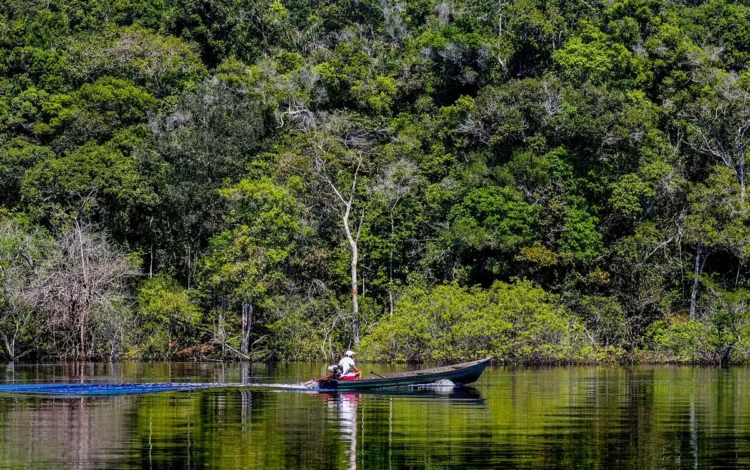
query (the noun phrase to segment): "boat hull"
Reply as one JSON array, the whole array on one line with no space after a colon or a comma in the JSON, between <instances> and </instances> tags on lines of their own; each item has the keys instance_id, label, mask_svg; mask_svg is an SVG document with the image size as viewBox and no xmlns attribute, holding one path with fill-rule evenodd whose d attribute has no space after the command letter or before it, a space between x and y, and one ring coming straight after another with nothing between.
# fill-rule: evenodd
<instances>
[{"instance_id":1,"label":"boat hull","mask_svg":"<svg viewBox=\"0 0 750 470\"><path fill-rule=\"evenodd\" d=\"M480 360L451 366L407 372L379 377L370 376L359 380L342 381L336 380L327 380L319 382L319 390L355 390L390 387L398 387L431 383L441 380L448 380L457 384L467 384L475 382L481 375L489 363L491 358L487 358Z\"/></svg>"}]
</instances>

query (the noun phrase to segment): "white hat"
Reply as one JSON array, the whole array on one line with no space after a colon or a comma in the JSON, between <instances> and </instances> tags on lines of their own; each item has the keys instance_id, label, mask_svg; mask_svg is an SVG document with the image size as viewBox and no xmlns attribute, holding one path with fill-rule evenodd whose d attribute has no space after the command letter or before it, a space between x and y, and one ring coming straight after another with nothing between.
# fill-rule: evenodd
<instances>
[{"instance_id":1,"label":"white hat","mask_svg":"<svg viewBox=\"0 0 750 470\"><path fill-rule=\"evenodd\" d=\"M354 354L356 353L351 350L347 350L344 355L344 356L349 357L356 355Z\"/></svg>"}]
</instances>

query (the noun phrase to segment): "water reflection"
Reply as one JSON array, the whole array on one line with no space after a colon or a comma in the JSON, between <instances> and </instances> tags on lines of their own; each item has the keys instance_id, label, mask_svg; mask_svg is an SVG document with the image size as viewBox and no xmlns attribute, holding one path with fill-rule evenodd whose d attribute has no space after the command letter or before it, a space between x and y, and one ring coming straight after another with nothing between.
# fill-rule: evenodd
<instances>
[{"instance_id":1,"label":"water reflection","mask_svg":"<svg viewBox=\"0 0 750 470\"><path fill-rule=\"evenodd\" d=\"M720 369L664 367L621 368L593 367L538 369L489 369L477 387L451 390L387 390L364 393L315 394L235 389L82 399L18 396L0 396L0 468L301 468L318 469L465 468L496 467L531 468L611 467L666 468L740 467L750 465L750 368ZM122 382L166 380L248 382L261 381L292 382L314 375L314 366L167 365L125 364L113 368L102 365L31 366L17 363L14 368L0 366L0 377L7 382L60 381L79 380L82 368L86 380Z\"/></svg>"},{"instance_id":2,"label":"water reflection","mask_svg":"<svg viewBox=\"0 0 750 470\"><path fill-rule=\"evenodd\" d=\"M357 469L357 418L358 408L362 401L362 395L353 393L339 393L337 394L325 394L323 398L327 400L328 405L338 424L343 441L348 443L347 456L348 454L348 469Z\"/></svg>"},{"instance_id":3,"label":"water reflection","mask_svg":"<svg viewBox=\"0 0 750 470\"><path fill-rule=\"evenodd\" d=\"M325 393L318 394L321 400L325 400L329 411L329 419L337 424L341 439L346 445L347 468L356 470L358 461L358 449L364 447L373 448L382 440L383 447L387 448L387 468L393 468L394 420L394 400L407 400L413 403L428 400L439 400L466 405L483 405L484 401L480 392L472 387L455 388L441 387L414 389L405 388L391 389L379 389L359 392ZM377 422L384 410L384 403L387 402L387 435L383 435L381 428L383 423ZM365 416L368 412L373 413L373 422L365 422ZM360 458L361 466L367 467L367 460ZM377 401L366 403L365 399Z\"/></svg>"},{"instance_id":4,"label":"water reflection","mask_svg":"<svg viewBox=\"0 0 750 470\"><path fill-rule=\"evenodd\" d=\"M60 399L25 399L0 402L3 424L4 438L0 446L0 466L7 468L25 467L44 468L101 468L124 457L122 453L125 449L112 449L112 443L122 442L122 429L127 428L126 419L132 412L132 404L124 400Z\"/></svg>"}]
</instances>

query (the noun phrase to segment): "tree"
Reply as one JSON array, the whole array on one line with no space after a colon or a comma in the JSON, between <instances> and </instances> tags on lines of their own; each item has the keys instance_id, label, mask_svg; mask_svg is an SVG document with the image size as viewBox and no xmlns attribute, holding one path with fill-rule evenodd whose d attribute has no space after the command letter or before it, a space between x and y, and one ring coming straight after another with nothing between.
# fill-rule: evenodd
<instances>
[{"instance_id":1,"label":"tree","mask_svg":"<svg viewBox=\"0 0 750 470\"><path fill-rule=\"evenodd\" d=\"M744 196L742 187L728 168L716 167L705 183L697 185L688 197L691 204L691 211L685 222L687 240L695 245L695 259L693 271L693 279L690 298L690 319L696 319L699 282L709 256L718 251L724 251L742 260L746 258L750 233L750 208Z\"/></svg>"},{"instance_id":2,"label":"tree","mask_svg":"<svg viewBox=\"0 0 750 470\"><path fill-rule=\"evenodd\" d=\"M143 87L157 97L165 97L171 95L179 95L181 91L192 86L206 76L206 66L199 60L197 52L193 46L179 38L160 35L143 28L129 27L125 28L112 28L102 34L79 38L67 46L68 57L67 72L76 83L92 81L102 75L131 80Z\"/></svg>"},{"instance_id":3,"label":"tree","mask_svg":"<svg viewBox=\"0 0 750 470\"><path fill-rule=\"evenodd\" d=\"M158 275L144 281L138 292L138 311L141 322L140 329L146 337L141 340L150 356L158 356L169 358L173 350L177 348L180 341L185 342L190 336L190 330L198 325L202 317L200 309L191 297L190 292L180 286L174 278L164 275Z\"/></svg>"},{"instance_id":4,"label":"tree","mask_svg":"<svg viewBox=\"0 0 750 470\"><path fill-rule=\"evenodd\" d=\"M94 226L76 217L72 226L60 234L56 240L54 253L40 277L35 302L44 319L44 326L49 332L61 327L69 336L66 341L74 346L63 354L83 359L92 356L94 345L92 334L98 313L116 310L125 298L127 281L137 276L138 270L134 262L112 246L104 235L96 233Z\"/></svg>"},{"instance_id":5,"label":"tree","mask_svg":"<svg viewBox=\"0 0 750 470\"><path fill-rule=\"evenodd\" d=\"M419 170L415 164L404 159L401 159L385 168L379 177L372 191L382 199L386 206L388 213L390 224L388 267L388 279L389 313L393 315L394 302L393 289L393 262L395 237L395 212L400 202L409 195L413 188L419 184L420 180Z\"/></svg>"},{"instance_id":6,"label":"tree","mask_svg":"<svg viewBox=\"0 0 750 470\"><path fill-rule=\"evenodd\" d=\"M750 146L750 90L748 86L749 77L741 77L733 73L718 72L718 78L711 77L710 91L707 95L688 105L682 116L687 120L688 134L687 142L695 151L719 161L734 172L741 189L740 196L744 201L746 188L746 177L745 158Z\"/></svg>"},{"instance_id":7,"label":"tree","mask_svg":"<svg viewBox=\"0 0 750 470\"><path fill-rule=\"evenodd\" d=\"M462 287L456 284L441 285L429 290L410 288L397 302L394 315L384 319L362 343L363 353L373 359L405 361L457 361L485 357L492 354L508 362L555 362L568 360L578 354L585 354L581 349L584 343L583 327L570 312L559 304L559 299L527 281L511 284L496 282L488 289Z\"/></svg>"},{"instance_id":8,"label":"tree","mask_svg":"<svg viewBox=\"0 0 750 470\"><path fill-rule=\"evenodd\" d=\"M75 211L99 222L103 222L111 232L123 236L128 232L130 219L139 211L156 203L156 196L148 179L140 172L136 161L122 152L114 143L100 146L90 142L63 157L44 160L26 172L21 191L24 201L32 214L39 219L59 223L69 211Z\"/></svg>"},{"instance_id":9,"label":"tree","mask_svg":"<svg viewBox=\"0 0 750 470\"><path fill-rule=\"evenodd\" d=\"M540 208L525 202L522 193L511 187L492 186L471 189L460 202L452 206L448 215L449 225L440 238L440 244L446 247L450 257L446 268L451 279L459 279L464 281L479 282L488 275L493 276L507 275L510 271L510 264L519 249L532 244L534 235L534 228Z\"/></svg>"},{"instance_id":10,"label":"tree","mask_svg":"<svg viewBox=\"0 0 750 470\"><path fill-rule=\"evenodd\" d=\"M717 338L716 345L718 360L722 365L729 365L730 356L735 349L740 350L743 355L748 353L750 337L750 291L743 289L724 290L717 286L709 284L710 297L707 304L710 308L711 314L710 320L715 329Z\"/></svg>"},{"instance_id":11,"label":"tree","mask_svg":"<svg viewBox=\"0 0 750 470\"><path fill-rule=\"evenodd\" d=\"M44 268L46 260L53 248L53 243L50 237L39 229L26 227L10 219L4 220L0 219L0 336L6 356L11 362L33 351L32 339L38 325L35 309L35 304L40 274Z\"/></svg>"},{"instance_id":12,"label":"tree","mask_svg":"<svg viewBox=\"0 0 750 470\"><path fill-rule=\"evenodd\" d=\"M282 166L288 160L294 165L300 165L305 173L314 180L308 182L311 191L319 191L323 203L339 214L345 238L349 246L350 258L349 275L351 284L353 343L358 346L360 339L358 285L359 242L365 220L367 203L361 200L366 186L370 184L365 174L374 163L372 144L368 139L367 131L356 126L351 116L343 115L321 115L311 128L303 130L293 145L301 150L301 156L296 150L287 150L280 158Z\"/></svg>"},{"instance_id":13,"label":"tree","mask_svg":"<svg viewBox=\"0 0 750 470\"><path fill-rule=\"evenodd\" d=\"M226 209L224 199L217 197L217 191L229 181L236 182L246 174L246 165L258 157L266 130L263 119L264 106L259 97L247 91L247 83L237 83L216 79L201 83L196 91L183 95L173 112L154 117L150 124L156 138L156 151L159 157L159 170L154 179L160 203L149 215L149 245L157 245L151 250L162 254L157 267L177 269L180 278L186 280L188 289L192 286L197 260L206 248L210 239L222 231L222 215Z\"/></svg>"},{"instance_id":14,"label":"tree","mask_svg":"<svg viewBox=\"0 0 750 470\"><path fill-rule=\"evenodd\" d=\"M268 178L257 181L244 179L234 186L220 191L220 195L230 202L232 209L226 220L230 228L212 239L210 255L204 260L202 269L206 284L219 297L227 298L241 305L241 316L240 353L246 357L249 351L254 308L268 296L281 291L286 279L285 267L296 248L297 241L305 232L297 200L287 188L278 185Z\"/></svg>"}]
</instances>

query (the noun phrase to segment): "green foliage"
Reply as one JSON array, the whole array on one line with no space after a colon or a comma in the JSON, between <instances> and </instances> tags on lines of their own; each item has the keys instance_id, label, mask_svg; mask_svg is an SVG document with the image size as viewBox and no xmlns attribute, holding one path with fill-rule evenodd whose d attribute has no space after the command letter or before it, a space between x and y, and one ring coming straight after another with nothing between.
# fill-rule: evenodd
<instances>
[{"instance_id":1,"label":"green foliage","mask_svg":"<svg viewBox=\"0 0 750 470\"><path fill-rule=\"evenodd\" d=\"M0 215L14 221L15 236L29 244L12 246L4 262L15 290L28 288L36 273L19 254L52 233L56 238L87 222L129 258L138 259L146 282L131 284L104 308L91 310L89 354L115 358L126 346L133 355L164 358L179 350L225 356L252 343L252 358L320 359L353 345L352 242L357 246L358 320L373 358L406 360L455 360L487 354L518 362L649 358L691 361L747 361L743 293L750 288L747 261L750 228L745 161L750 142L750 8L744 2L640 0L589 2L520 0L496 4L484 1L334 2L147 0L61 0L49 3L12 0L0 6ZM76 356L75 332L69 320L60 321L56 334L34 344L30 333L19 336L19 347L37 355ZM28 304L7 318L22 319L28 333L45 330L35 319L43 308ZM66 265L53 250L40 256L47 270Z\"/></svg>"},{"instance_id":2,"label":"green foliage","mask_svg":"<svg viewBox=\"0 0 750 470\"><path fill-rule=\"evenodd\" d=\"M707 178L705 183L696 185L694 189L688 197L691 206L691 213L685 224L691 240L696 242L700 241L706 246L718 249L724 249L743 257L747 249L747 238L750 214L748 204L742 194L743 190L737 182L734 172L725 167L719 167Z\"/></svg>"},{"instance_id":3,"label":"green foliage","mask_svg":"<svg viewBox=\"0 0 750 470\"><path fill-rule=\"evenodd\" d=\"M586 262L591 261L599 255L601 248L601 235L597 229L597 219L591 215L584 209L573 206L567 209L564 220L565 228L560 238L560 245L562 249L572 254L578 260Z\"/></svg>"},{"instance_id":4,"label":"green foliage","mask_svg":"<svg viewBox=\"0 0 750 470\"><path fill-rule=\"evenodd\" d=\"M220 191L220 195L231 202L233 208L228 215L232 229L217 236L212 241L213 255L206 258L204 268L208 284L232 297L240 300L261 298L284 281L284 273L281 269L295 249L295 240L305 231L298 213L297 201L288 190L273 183L270 179L265 178L260 181L241 180L236 186Z\"/></svg>"},{"instance_id":5,"label":"green foliage","mask_svg":"<svg viewBox=\"0 0 750 470\"><path fill-rule=\"evenodd\" d=\"M268 330L273 336L268 345L270 356L285 361L308 361L320 358L322 352L324 357L327 346L321 326L315 321L315 317L311 315L308 309L298 305L290 312L268 325Z\"/></svg>"},{"instance_id":6,"label":"green foliage","mask_svg":"<svg viewBox=\"0 0 750 470\"><path fill-rule=\"evenodd\" d=\"M140 342L142 350L141 354L147 357L154 357L167 358L178 348L188 346L181 342L190 337L202 318L202 313L200 309L191 297L190 293L182 287L171 277L160 275L144 281L139 291L138 300L138 312L142 323L138 328L145 336Z\"/></svg>"},{"instance_id":7,"label":"green foliage","mask_svg":"<svg viewBox=\"0 0 750 470\"><path fill-rule=\"evenodd\" d=\"M133 81L155 96L162 97L180 94L183 90L192 88L198 80L205 76L205 67L192 45L176 37L163 36L139 27L110 28L102 34L83 36L69 46L67 72L75 82L84 83L100 76L108 76Z\"/></svg>"},{"instance_id":8,"label":"green foliage","mask_svg":"<svg viewBox=\"0 0 750 470\"><path fill-rule=\"evenodd\" d=\"M619 346L622 342L627 332L626 329L625 317L623 309L616 298L601 296L584 296L577 303L576 317L579 317L585 326L587 335L594 345L599 345L604 347L611 346Z\"/></svg>"},{"instance_id":9,"label":"green foliage","mask_svg":"<svg viewBox=\"0 0 750 470\"><path fill-rule=\"evenodd\" d=\"M554 56L562 78L569 82L581 84L586 82L599 86L609 86L627 88L639 88L647 85L650 80L647 60L630 51L625 44L612 41L609 37L596 27L588 26L583 28L580 34L568 41L565 47L556 52Z\"/></svg>"},{"instance_id":10,"label":"green foliage","mask_svg":"<svg viewBox=\"0 0 750 470\"><path fill-rule=\"evenodd\" d=\"M671 320L661 320L656 322L649 328L648 335L653 341L656 349L665 353L668 360L675 361L696 363L701 362L710 362L715 359L709 354L712 352L711 337L717 333L702 322L679 319Z\"/></svg>"},{"instance_id":11,"label":"green foliage","mask_svg":"<svg viewBox=\"0 0 750 470\"><path fill-rule=\"evenodd\" d=\"M677 316L665 321L657 321L648 329L648 336L653 341L655 350L662 352L666 360L683 362L702 363L735 362L739 363L747 361L750 353L750 291L745 289L725 290L717 286L715 282L707 282L708 293L703 302L702 316L692 321Z\"/></svg>"},{"instance_id":12,"label":"green foliage","mask_svg":"<svg viewBox=\"0 0 750 470\"><path fill-rule=\"evenodd\" d=\"M407 290L398 302L393 316L384 318L372 334L365 339L362 346L365 355L373 360L406 361L457 361L492 356L499 357L508 362L529 362L534 363L571 361L579 358L584 344L582 327L568 311L555 305L556 301L554 297L528 282L509 284L497 282L488 290L450 285L440 286L429 292L418 289Z\"/></svg>"},{"instance_id":13,"label":"green foliage","mask_svg":"<svg viewBox=\"0 0 750 470\"><path fill-rule=\"evenodd\" d=\"M502 250L512 250L527 241L533 231L532 225L535 218L534 209L524 201L521 194L509 188L491 188L490 190L482 189L473 190L464 198L463 202L454 209L453 222L455 237L468 247L476 249L488 248Z\"/></svg>"},{"instance_id":14,"label":"green foliage","mask_svg":"<svg viewBox=\"0 0 750 470\"><path fill-rule=\"evenodd\" d=\"M88 214L99 219L108 219L114 228L124 228L132 210L153 204L156 197L148 183L138 169L135 161L124 156L121 150L110 144L104 146L88 143L69 154L60 158L53 158L42 161L26 172L21 190L22 199L33 209L33 213L39 217L55 218L70 210Z\"/></svg>"}]
</instances>

